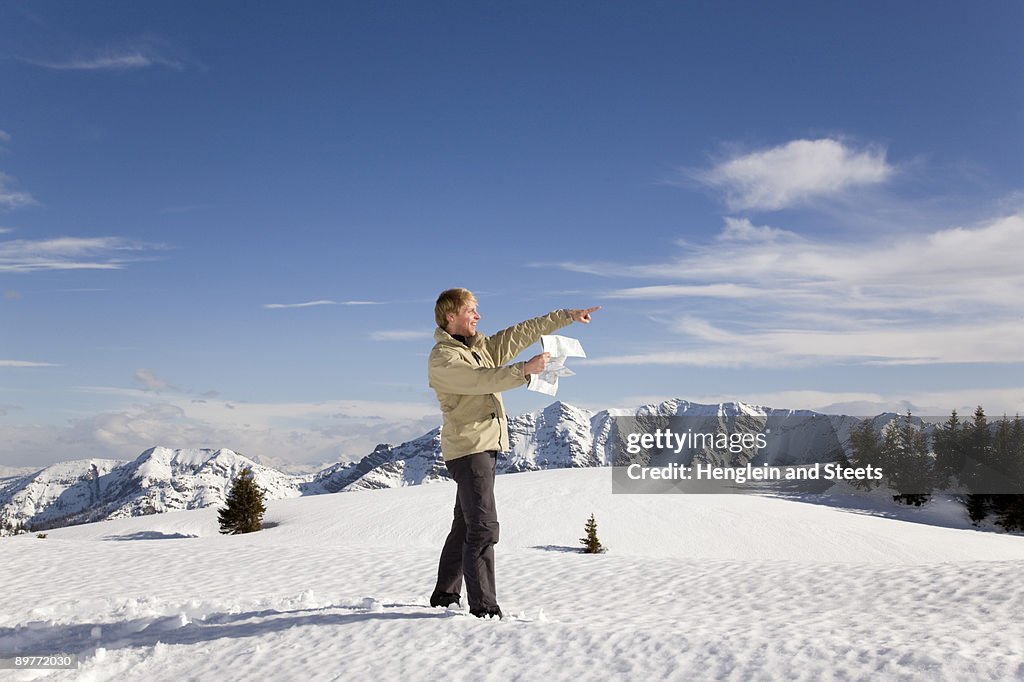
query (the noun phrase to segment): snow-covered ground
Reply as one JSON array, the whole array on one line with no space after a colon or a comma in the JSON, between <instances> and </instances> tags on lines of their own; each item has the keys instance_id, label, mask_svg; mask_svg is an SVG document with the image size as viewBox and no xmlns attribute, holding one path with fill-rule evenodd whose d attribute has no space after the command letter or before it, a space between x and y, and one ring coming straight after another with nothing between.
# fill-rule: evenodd
<instances>
[{"instance_id":1,"label":"snow-covered ground","mask_svg":"<svg viewBox=\"0 0 1024 682\"><path fill-rule=\"evenodd\" d=\"M496 483L502 536L496 550L499 601L509 617L502 621L480 621L461 611L426 607L454 498L453 483L277 500L268 504L265 531L247 536L221 536L213 509L122 519L0 540L3 598L0 613L0 656L72 652L82 660L78 671L0 671L3 679L159 680L554 679L839 679L1024 679L1024 537L973 530L956 504L942 501L886 519L884 503L839 495L818 503L740 495L611 495L611 470L595 468L502 475ZM586 519L594 512L607 554L585 556L576 552Z\"/></svg>"}]
</instances>

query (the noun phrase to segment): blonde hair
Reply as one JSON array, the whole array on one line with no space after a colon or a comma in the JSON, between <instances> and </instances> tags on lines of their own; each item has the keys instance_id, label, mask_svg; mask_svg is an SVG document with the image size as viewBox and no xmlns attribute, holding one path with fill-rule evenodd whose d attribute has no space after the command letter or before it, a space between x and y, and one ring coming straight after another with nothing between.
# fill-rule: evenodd
<instances>
[{"instance_id":1,"label":"blonde hair","mask_svg":"<svg viewBox=\"0 0 1024 682\"><path fill-rule=\"evenodd\" d=\"M444 291L440 294L436 302L435 309L435 320L441 329L446 329L448 323L447 315L452 314L457 314L461 311L463 307L470 303L475 303L476 299L472 292L464 288L453 288Z\"/></svg>"}]
</instances>

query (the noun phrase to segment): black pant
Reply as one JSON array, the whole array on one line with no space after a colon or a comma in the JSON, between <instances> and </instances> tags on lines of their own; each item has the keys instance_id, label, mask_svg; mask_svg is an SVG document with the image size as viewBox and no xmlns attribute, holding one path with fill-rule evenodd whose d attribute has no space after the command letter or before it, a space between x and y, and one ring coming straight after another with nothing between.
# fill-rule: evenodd
<instances>
[{"instance_id":1,"label":"black pant","mask_svg":"<svg viewBox=\"0 0 1024 682\"><path fill-rule=\"evenodd\" d=\"M458 486L452 525L440 556L435 594L440 593L460 594L463 578L466 584L470 609L477 610L497 607L495 588L493 547L499 540L499 527L494 496L494 486L497 455L496 451L484 451L446 461L446 466Z\"/></svg>"}]
</instances>

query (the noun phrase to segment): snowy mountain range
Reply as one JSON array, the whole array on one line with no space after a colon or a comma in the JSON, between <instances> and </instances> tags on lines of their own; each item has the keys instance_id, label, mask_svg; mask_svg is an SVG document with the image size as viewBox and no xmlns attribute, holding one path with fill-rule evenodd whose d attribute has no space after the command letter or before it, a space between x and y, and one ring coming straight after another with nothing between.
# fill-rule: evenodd
<instances>
[{"instance_id":1,"label":"snowy mountain range","mask_svg":"<svg viewBox=\"0 0 1024 682\"><path fill-rule=\"evenodd\" d=\"M0 479L0 528L22 527L40 530L101 520L223 505L232 479L247 466L253 470L256 483L266 491L267 500L345 491L417 485L450 478L440 453L440 428L435 428L421 437L398 445L382 444L357 462L337 464L310 475L286 474L230 450L149 448L133 461L90 459L61 462L31 474ZM676 399L638 408L589 411L561 402L509 419L511 450L499 458L499 473L552 469L609 466L614 460L615 431L622 426L622 419L644 421L683 417L694 430L774 428L777 435L760 454L743 453L726 462L712 452L697 452L693 456L717 464L736 465L748 462L776 464L807 463L807 458L794 460L791 452L813 452L819 461L833 461L848 444L850 431L861 421L858 417L821 415L810 411L781 410L735 402L706 405ZM875 417L878 429L896 415L889 414Z\"/></svg>"}]
</instances>

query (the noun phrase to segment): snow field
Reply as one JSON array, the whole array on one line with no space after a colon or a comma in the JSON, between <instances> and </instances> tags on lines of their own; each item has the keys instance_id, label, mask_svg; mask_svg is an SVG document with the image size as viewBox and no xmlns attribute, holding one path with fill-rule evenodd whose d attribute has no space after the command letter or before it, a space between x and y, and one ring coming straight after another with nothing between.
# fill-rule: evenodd
<instances>
[{"instance_id":1,"label":"snow field","mask_svg":"<svg viewBox=\"0 0 1024 682\"><path fill-rule=\"evenodd\" d=\"M570 470L502 476L496 484L503 536L496 550L499 600L510 619L483 622L460 611L426 607L455 492L449 483L270 502L265 531L245 536L219 536L215 510L170 513L55 530L44 541L28 536L0 540L0 566L6 589L0 617L0 654L72 652L83 661L78 671L0 671L0 678L101 680L386 679L806 679L1024 679L1024 600L1018 587L1024 556L1024 537L926 525L820 505L752 496L612 496L608 470ZM587 556L573 552L591 511L608 554ZM956 520L946 505L903 513L949 525Z\"/></svg>"}]
</instances>

